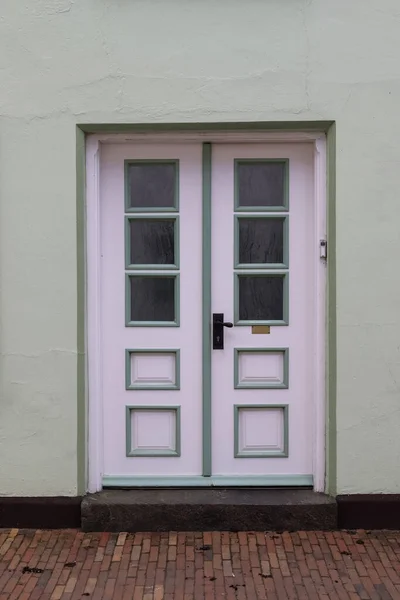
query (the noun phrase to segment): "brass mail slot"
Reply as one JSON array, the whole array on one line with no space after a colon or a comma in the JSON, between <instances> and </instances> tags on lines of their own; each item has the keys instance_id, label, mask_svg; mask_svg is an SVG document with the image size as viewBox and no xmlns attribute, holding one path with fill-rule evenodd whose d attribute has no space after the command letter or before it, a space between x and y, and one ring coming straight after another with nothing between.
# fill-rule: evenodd
<instances>
[{"instance_id":1,"label":"brass mail slot","mask_svg":"<svg viewBox=\"0 0 400 600\"><path fill-rule=\"evenodd\" d=\"M260 325L256 326L252 326L252 334L270 334L270 326L264 325Z\"/></svg>"}]
</instances>

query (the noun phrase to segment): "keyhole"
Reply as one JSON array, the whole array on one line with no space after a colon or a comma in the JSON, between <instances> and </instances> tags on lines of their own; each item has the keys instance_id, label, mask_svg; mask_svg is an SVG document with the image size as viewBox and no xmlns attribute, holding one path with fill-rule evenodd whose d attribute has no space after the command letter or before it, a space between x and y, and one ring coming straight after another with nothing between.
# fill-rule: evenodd
<instances>
[{"instance_id":1,"label":"keyhole","mask_svg":"<svg viewBox=\"0 0 400 600\"><path fill-rule=\"evenodd\" d=\"M217 336L216 339L219 344L220 341L220 336Z\"/></svg>"}]
</instances>

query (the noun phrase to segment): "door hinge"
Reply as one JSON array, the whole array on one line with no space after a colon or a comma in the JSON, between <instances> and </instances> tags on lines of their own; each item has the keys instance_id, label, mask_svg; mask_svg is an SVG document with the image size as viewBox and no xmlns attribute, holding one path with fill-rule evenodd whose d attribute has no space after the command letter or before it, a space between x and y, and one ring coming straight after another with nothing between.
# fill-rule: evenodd
<instances>
[{"instance_id":1,"label":"door hinge","mask_svg":"<svg viewBox=\"0 0 400 600\"><path fill-rule=\"evenodd\" d=\"M326 261L327 259L328 250L327 249L327 240L323 239L321 240L320 241L320 257L321 259Z\"/></svg>"}]
</instances>

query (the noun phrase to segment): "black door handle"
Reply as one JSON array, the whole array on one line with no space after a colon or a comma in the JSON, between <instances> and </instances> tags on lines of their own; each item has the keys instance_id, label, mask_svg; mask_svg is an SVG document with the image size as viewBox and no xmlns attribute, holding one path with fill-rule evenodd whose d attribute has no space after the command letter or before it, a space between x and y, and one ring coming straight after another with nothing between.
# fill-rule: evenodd
<instances>
[{"instance_id":1,"label":"black door handle","mask_svg":"<svg viewBox=\"0 0 400 600\"><path fill-rule=\"evenodd\" d=\"M213 313L213 349L224 349L224 327L231 328L233 327L233 323L229 322L224 322L224 313Z\"/></svg>"}]
</instances>

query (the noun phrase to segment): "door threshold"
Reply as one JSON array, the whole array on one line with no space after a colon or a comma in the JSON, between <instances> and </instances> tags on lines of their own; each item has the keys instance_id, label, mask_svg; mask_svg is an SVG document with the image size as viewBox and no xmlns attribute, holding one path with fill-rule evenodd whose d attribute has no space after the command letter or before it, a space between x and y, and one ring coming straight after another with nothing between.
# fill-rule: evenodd
<instances>
[{"instance_id":1,"label":"door threshold","mask_svg":"<svg viewBox=\"0 0 400 600\"><path fill-rule=\"evenodd\" d=\"M225 490L301 490L306 490L313 491L313 486L277 486L261 486L263 485L255 486L244 485L238 486L229 485L211 486L188 486L183 484L178 486L164 485L160 486L145 484L147 485L136 485L120 487L121 486L110 486L104 487L104 490L122 491L141 490L163 490L161 489L170 490L208 490L212 489Z\"/></svg>"},{"instance_id":2,"label":"door threshold","mask_svg":"<svg viewBox=\"0 0 400 600\"><path fill-rule=\"evenodd\" d=\"M208 477L198 476L154 477L146 476L142 477L105 475L102 479L103 488L156 488L164 487L195 488L211 488L215 487L234 488L238 487L278 488L294 487L313 488L313 475L279 475L257 476L214 476Z\"/></svg>"}]
</instances>

